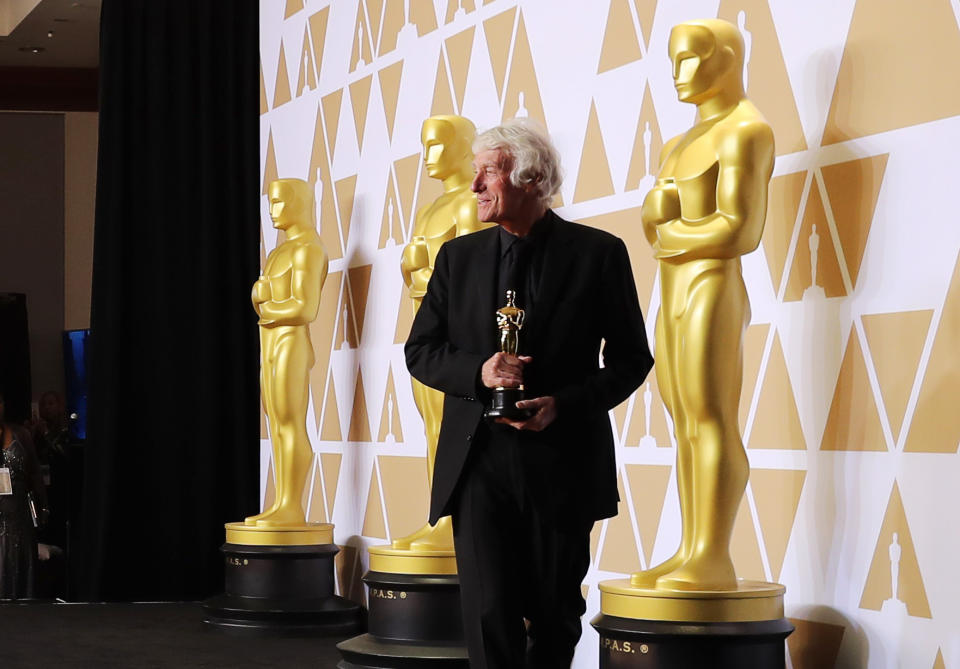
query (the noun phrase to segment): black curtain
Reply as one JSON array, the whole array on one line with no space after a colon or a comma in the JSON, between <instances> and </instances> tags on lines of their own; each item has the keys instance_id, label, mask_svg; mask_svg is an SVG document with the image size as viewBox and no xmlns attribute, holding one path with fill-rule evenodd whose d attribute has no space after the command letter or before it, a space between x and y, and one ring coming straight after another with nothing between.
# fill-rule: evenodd
<instances>
[{"instance_id":1,"label":"black curtain","mask_svg":"<svg viewBox=\"0 0 960 669\"><path fill-rule=\"evenodd\" d=\"M102 0L99 151L91 328L91 380L78 598L87 600L198 599L222 589L223 524L256 512L258 483L258 347L256 321L248 296L259 266L259 136L258 3L253 0Z\"/></svg>"}]
</instances>

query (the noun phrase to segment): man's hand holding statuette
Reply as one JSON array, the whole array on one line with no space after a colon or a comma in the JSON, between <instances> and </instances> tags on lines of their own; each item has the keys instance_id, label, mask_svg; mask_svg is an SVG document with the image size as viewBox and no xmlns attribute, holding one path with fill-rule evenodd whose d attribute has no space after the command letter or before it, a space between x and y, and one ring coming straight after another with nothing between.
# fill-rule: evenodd
<instances>
[{"instance_id":1,"label":"man's hand holding statuette","mask_svg":"<svg viewBox=\"0 0 960 669\"><path fill-rule=\"evenodd\" d=\"M533 359L529 356L516 356L502 352L497 352L484 363L481 369L481 381L486 388L515 388L521 386L523 382L523 367Z\"/></svg>"}]
</instances>

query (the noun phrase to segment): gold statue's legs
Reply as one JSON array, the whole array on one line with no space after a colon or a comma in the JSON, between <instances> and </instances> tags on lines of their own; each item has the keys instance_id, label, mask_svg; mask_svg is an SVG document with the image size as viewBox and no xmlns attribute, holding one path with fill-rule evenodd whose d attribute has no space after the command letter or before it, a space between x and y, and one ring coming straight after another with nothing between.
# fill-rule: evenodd
<instances>
[{"instance_id":1,"label":"gold statue's legs","mask_svg":"<svg viewBox=\"0 0 960 669\"><path fill-rule=\"evenodd\" d=\"M245 519L247 524L268 525L298 525L306 522L301 500L301 495L311 462L312 451L306 429L309 371L314 362L312 346L305 329L278 331L263 329L261 344L263 353L261 375L263 399L270 423L275 473L278 495L272 506L262 513Z\"/></svg>"},{"instance_id":2,"label":"gold statue's legs","mask_svg":"<svg viewBox=\"0 0 960 669\"><path fill-rule=\"evenodd\" d=\"M427 448L428 480L432 483L444 403L444 393L429 387L411 378L414 400L424 422ZM436 525L432 526L428 523L412 534L392 541L392 548L400 550L413 550L442 551L453 550L453 536L451 518L446 516L439 519ZM414 300L414 311L419 307L420 300Z\"/></svg>"},{"instance_id":3,"label":"gold statue's legs","mask_svg":"<svg viewBox=\"0 0 960 669\"><path fill-rule=\"evenodd\" d=\"M657 377L665 403L674 421L677 444L677 474L682 520L682 539L677 553L664 563L650 570L632 575L631 584L669 589L695 589L720 590L736 587L735 573L728 549L735 517L748 477L749 467L739 431L738 410L742 376L742 337L749 319L749 306L742 280L717 272L700 275L692 283L683 313L678 316L671 314L669 301L665 301L657 325Z\"/></svg>"}]
</instances>

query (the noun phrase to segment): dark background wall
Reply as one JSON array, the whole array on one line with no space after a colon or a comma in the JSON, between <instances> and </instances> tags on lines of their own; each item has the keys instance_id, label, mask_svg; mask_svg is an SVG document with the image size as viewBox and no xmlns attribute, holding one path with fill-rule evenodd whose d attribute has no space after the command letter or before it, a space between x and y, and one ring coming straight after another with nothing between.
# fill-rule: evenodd
<instances>
[{"instance_id":1,"label":"dark background wall","mask_svg":"<svg viewBox=\"0 0 960 669\"><path fill-rule=\"evenodd\" d=\"M33 397L48 389L63 389L61 333L64 328L64 119L63 113L0 113L0 292L26 293L29 319Z\"/></svg>"}]
</instances>

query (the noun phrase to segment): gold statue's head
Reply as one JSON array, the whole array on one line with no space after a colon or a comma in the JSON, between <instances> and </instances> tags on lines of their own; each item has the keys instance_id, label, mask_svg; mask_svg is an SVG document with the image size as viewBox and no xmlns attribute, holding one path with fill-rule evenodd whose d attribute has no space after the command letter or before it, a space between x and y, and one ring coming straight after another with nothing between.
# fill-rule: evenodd
<instances>
[{"instance_id":1,"label":"gold statue's head","mask_svg":"<svg viewBox=\"0 0 960 669\"><path fill-rule=\"evenodd\" d=\"M442 180L458 172L470 173L473 156L471 148L476 135L476 129L473 123L464 117L452 115L437 115L425 120L422 127L421 138L424 149L424 162L428 176Z\"/></svg>"},{"instance_id":2,"label":"gold statue's head","mask_svg":"<svg viewBox=\"0 0 960 669\"><path fill-rule=\"evenodd\" d=\"M275 228L285 230L295 223L305 224L313 222L312 209L313 204L312 192L306 181L294 178L285 178L272 181L268 186L269 212Z\"/></svg>"},{"instance_id":3,"label":"gold statue's head","mask_svg":"<svg viewBox=\"0 0 960 669\"><path fill-rule=\"evenodd\" d=\"M739 30L731 23L718 19L704 19L681 23L672 29L669 40L669 54L673 67L673 75L679 101L699 104L722 92L743 94L744 42Z\"/></svg>"}]
</instances>

